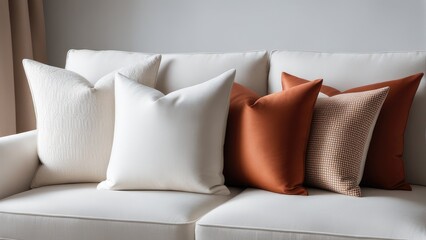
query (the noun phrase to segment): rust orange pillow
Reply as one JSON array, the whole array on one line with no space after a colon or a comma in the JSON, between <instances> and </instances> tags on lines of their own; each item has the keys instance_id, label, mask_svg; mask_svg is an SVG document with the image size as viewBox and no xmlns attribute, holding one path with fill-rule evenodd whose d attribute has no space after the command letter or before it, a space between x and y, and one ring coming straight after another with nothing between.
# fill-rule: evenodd
<instances>
[{"instance_id":1,"label":"rust orange pillow","mask_svg":"<svg viewBox=\"0 0 426 240\"><path fill-rule=\"evenodd\" d=\"M305 157L314 106L323 80L316 80L287 90L261 97L244 86L234 83L231 95L224 151L224 172L226 184L234 186L253 187L279 193L288 194L307 195L307 191L303 186Z\"/></svg>"},{"instance_id":2,"label":"rust orange pillow","mask_svg":"<svg viewBox=\"0 0 426 240\"><path fill-rule=\"evenodd\" d=\"M403 158L404 140L404 134L412 102L420 82L423 76L423 72L403 78L359 87L347 90L342 92L329 86L323 85L320 91L328 96L332 96L344 93L360 92L378 89L385 87L391 87L383 105L375 126L371 140L363 175L362 185L379 188L393 190L411 190L411 186L405 181L405 175ZM283 89L290 89L310 81L302 79L287 73L282 73L282 83Z\"/></svg>"}]
</instances>

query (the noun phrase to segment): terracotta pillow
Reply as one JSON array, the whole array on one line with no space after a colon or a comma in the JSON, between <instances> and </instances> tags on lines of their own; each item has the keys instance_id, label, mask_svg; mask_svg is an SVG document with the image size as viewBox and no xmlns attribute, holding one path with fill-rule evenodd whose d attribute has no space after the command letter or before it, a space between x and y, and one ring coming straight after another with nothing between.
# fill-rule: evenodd
<instances>
[{"instance_id":1,"label":"terracotta pillow","mask_svg":"<svg viewBox=\"0 0 426 240\"><path fill-rule=\"evenodd\" d=\"M334 96L343 93L359 92L377 89L385 87L390 87L388 95L383 105L374 130L369 149L363 176L362 185L384 189L405 190L411 190L410 185L405 182L405 177L403 157L404 141L404 134L411 105L416 92L424 73L419 73L401 79L372 84L347 90L343 92L325 85L322 86L321 92L329 96ZM282 77L283 90L303 84L310 81L299 78L283 72Z\"/></svg>"},{"instance_id":2,"label":"terracotta pillow","mask_svg":"<svg viewBox=\"0 0 426 240\"><path fill-rule=\"evenodd\" d=\"M225 159L224 166L224 175L228 185L247 187L253 187L284 194L290 194L307 195L307 190L303 187L304 175L304 166L307 142L308 140L314 106L323 80L316 80L281 92L261 97L244 86L234 83L231 95L224 152Z\"/></svg>"}]
</instances>

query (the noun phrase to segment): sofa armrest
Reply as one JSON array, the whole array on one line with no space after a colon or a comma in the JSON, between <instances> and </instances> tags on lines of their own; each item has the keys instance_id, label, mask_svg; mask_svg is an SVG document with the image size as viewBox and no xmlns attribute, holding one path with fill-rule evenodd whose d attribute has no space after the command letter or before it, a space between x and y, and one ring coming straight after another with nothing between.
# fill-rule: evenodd
<instances>
[{"instance_id":1,"label":"sofa armrest","mask_svg":"<svg viewBox=\"0 0 426 240\"><path fill-rule=\"evenodd\" d=\"M31 131L0 138L0 199L25 191L29 189L34 174L39 164L39 161L37 151L37 135L36 130Z\"/></svg>"}]
</instances>

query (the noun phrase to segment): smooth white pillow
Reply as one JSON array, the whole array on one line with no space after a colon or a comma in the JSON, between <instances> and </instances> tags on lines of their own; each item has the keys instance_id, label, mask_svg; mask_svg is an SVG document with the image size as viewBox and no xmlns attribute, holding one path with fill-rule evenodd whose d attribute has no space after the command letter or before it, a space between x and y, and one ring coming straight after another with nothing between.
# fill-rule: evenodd
<instances>
[{"instance_id":1,"label":"smooth white pillow","mask_svg":"<svg viewBox=\"0 0 426 240\"><path fill-rule=\"evenodd\" d=\"M67 70L50 66L31 60L25 59L23 63L30 87L36 112L38 135L38 153L41 163L32 183L32 188L46 185L85 182L99 182L105 179L112 145L114 126L114 83L115 71L104 76L93 84L78 74ZM139 82L152 87L156 84L157 74L161 59L161 55L156 55L134 65L120 69L119 72Z\"/></svg>"},{"instance_id":2,"label":"smooth white pillow","mask_svg":"<svg viewBox=\"0 0 426 240\"><path fill-rule=\"evenodd\" d=\"M181 89L165 95L157 90L137 83L119 74L116 77L116 117L113 147L107 173L107 179L98 185L98 189L121 190L173 190L214 194L230 194L224 183L223 168L223 147L229 104L229 97L235 74L235 70L230 70L217 77L197 85Z\"/></svg>"}]
</instances>

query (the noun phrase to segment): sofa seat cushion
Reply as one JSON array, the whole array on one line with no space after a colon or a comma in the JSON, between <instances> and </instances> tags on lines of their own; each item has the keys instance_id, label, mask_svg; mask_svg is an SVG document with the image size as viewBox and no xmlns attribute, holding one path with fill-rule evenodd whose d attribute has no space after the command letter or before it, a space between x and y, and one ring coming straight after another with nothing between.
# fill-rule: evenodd
<instances>
[{"instance_id":1,"label":"sofa seat cushion","mask_svg":"<svg viewBox=\"0 0 426 240\"><path fill-rule=\"evenodd\" d=\"M361 239L426 239L426 187L413 185L413 192L401 191L392 191L368 188L363 188L364 197L356 198L316 189L309 189L310 196L297 196L285 195L254 189L248 189L229 201L208 213L196 223L196 240L217 239L225 240L230 239L283 239L314 240Z\"/></svg>"},{"instance_id":2,"label":"sofa seat cushion","mask_svg":"<svg viewBox=\"0 0 426 240\"><path fill-rule=\"evenodd\" d=\"M230 189L232 194L228 196L210 195L183 192L163 191L112 191L96 190L96 184L71 184L42 187L15 195L0 201L0 239L42 240L57 239L65 240L86 239L96 240L121 239L125 240L132 239L194 239L195 223L204 214L233 197L240 191L236 189Z\"/></svg>"}]
</instances>

